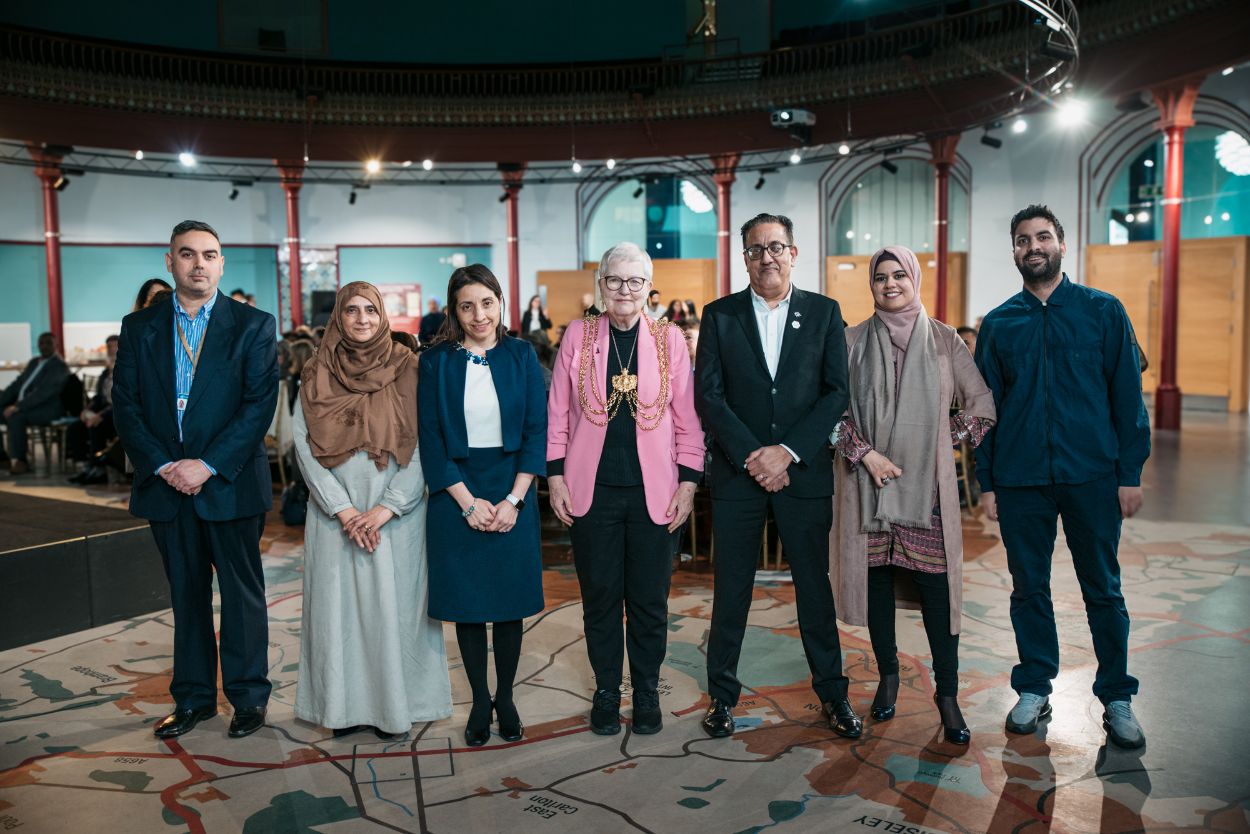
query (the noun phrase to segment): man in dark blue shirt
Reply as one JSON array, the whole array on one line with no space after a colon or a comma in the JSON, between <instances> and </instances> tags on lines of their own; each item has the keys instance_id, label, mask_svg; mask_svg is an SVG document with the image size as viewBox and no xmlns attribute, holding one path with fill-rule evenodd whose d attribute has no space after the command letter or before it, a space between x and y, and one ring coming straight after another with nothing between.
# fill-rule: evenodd
<instances>
[{"instance_id":1,"label":"man in dark blue shirt","mask_svg":"<svg viewBox=\"0 0 1250 834\"><path fill-rule=\"evenodd\" d=\"M1150 429L1142 397L1138 351L1127 314L1115 296L1071 282L1060 267L1065 248L1063 227L1047 207L1034 205L1017 213L1011 223L1014 261L1024 280L1024 289L986 316L977 338L976 362L995 398L999 421L977 451L977 473L988 518L999 521L1013 583L1010 610L1020 660L1010 680L1020 699L1006 720L1007 731L1030 734L1051 711L1048 697L1059 668L1058 640L1050 591L1050 574L1057 520L1061 519L1085 603L1098 665L1093 690L1104 706L1103 723L1112 741L1123 747L1141 747L1145 738L1129 704L1139 684L1127 671L1129 619L1120 585L1118 547L1122 521L1141 507L1140 472L1150 452Z\"/></svg>"}]
</instances>

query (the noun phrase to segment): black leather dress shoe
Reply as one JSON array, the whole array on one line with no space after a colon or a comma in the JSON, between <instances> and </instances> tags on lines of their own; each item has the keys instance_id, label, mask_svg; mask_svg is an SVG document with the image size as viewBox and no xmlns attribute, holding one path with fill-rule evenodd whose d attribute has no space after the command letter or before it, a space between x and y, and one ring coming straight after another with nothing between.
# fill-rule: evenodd
<instances>
[{"instance_id":1,"label":"black leather dress shoe","mask_svg":"<svg viewBox=\"0 0 1250 834\"><path fill-rule=\"evenodd\" d=\"M863 727L862 720L854 711L848 699L844 697L838 700L824 703L823 708L824 714L828 720L830 729L840 736L853 739L861 736Z\"/></svg>"},{"instance_id":2,"label":"black leather dress shoe","mask_svg":"<svg viewBox=\"0 0 1250 834\"><path fill-rule=\"evenodd\" d=\"M491 734L490 727L493 710L493 702L485 702L481 704L475 702L469 713L464 732L465 744L471 747L479 747L485 745L490 739Z\"/></svg>"},{"instance_id":3,"label":"black leather dress shoe","mask_svg":"<svg viewBox=\"0 0 1250 834\"><path fill-rule=\"evenodd\" d=\"M609 689L599 689L594 693L590 718L590 727L593 733L600 735L614 735L620 732L621 728L620 717L620 708L621 694L619 688Z\"/></svg>"},{"instance_id":4,"label":"black leather dress shoe","mask_svg":"<svg viewBox=\"0 0 1250 834\"><path fill-rule=\"evenodd\" d=\"M701 723L703 729L708 736L715 738L724 738L732 735L736 727L730 706L717 699L713 698L709 707Z\"/></svg>"},{"instance_id":5,"label":"black leather dress shoe","mask_svg":"<svg viewBox=\"0 0 1250 834\"><path fill-rule=\"evenodd\" d=\"M184 709L177 708L171 713L156 724L154 730L155 736L159 738L172 738L180 736L188 732L196 726L200 721L209 719L217 714L216 706L206 706L208 707Z\"/></svg>"},{"instance_id":6,"label":"black leather dress shoe","mask_svg":"<svg viewBox=\"0 0 1250 834\"><path fill-rule=\"evenodd\" d=\"M246 708L237 708L229 726L228 735L232 738L240 738L250 735L265 725L266 707L248 707Z\"/></svg>"},{"instance_id":7,"label":"black leather dress shoe","mask_svg":"<svg viewBox=\"0 0 1250 834\"><path fill-rule=\"evenodd\" d=\"M499 736L506 742L513 742L521 740L524 732L524 728L514 703L510 702L494 702L494 710L498 723Z\"/></svg>"},{"instance_id":8,"label":"black leather dress shoe","mask_svg":"<svg viewBox=\"0 0 1250 834\"><path fill-rule=\"evenodd\" d=\"M895 673L881 676L878 688L871 707L871 714L874 720L881 722L891 720L896 712L896 702L899 685L899 675Z\"/></svg>"}]
</instances>

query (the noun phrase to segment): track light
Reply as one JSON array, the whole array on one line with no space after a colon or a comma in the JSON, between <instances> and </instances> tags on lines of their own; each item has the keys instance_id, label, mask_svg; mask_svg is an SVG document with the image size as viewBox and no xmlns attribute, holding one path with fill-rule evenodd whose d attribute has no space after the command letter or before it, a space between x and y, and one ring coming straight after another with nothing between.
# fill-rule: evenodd
<instances>
[{"instance_id":1,"label":"track light","mask_svg":"<svg viewBox=\"0 0 1250 834\"><path fill-rule=\"evenodd\" d=\"M891 174L898 174L898 166L894 163L887 159L883 159L881 163L881 167Z\"/></svg>"},{"instance_id":2,"label":"track light","mask_svg":"<svg viewBox=\"0 0 1250 834\"><path fill-rule=\"evenodd\" d=\"M1077 57L1077 51L1075 47L1065 40L1059 38L1052 32L1043 43L1041 47L1041 53L1046 56L1064 61L1074 61Z\"/></svg>"},{"instance_id":3,"label":"track light","mask_svg":"<svg viewBox=\"0 0 1250 834\"><path fill-rule=\"evenodd\" d=\"M349 195L349 205L355 205L357 201L357 193L354 188Z\"/></svg>"},{"instance_id":4,"label":"track light","mask_svg":"<svg viewBox=\"0 0 1250 834\"><path fill-rule=\"evenodd\" d=\"M571 171L575 174L579 174L582 170L582 166L578 160L574 159L571 165Z\"/></svg>"},{"instance_id":5,"label":"track light","mask_svg":"<svg viewBox=\"0 0 1250 834\"><path fill-rule=\"evenodd\" d=\"M766 181L764 175L761 173L757 181L754 186L754 189L758 191L763 187Z\"/></svg>"},{"instance_id":6,"label":"track light","mask_svg":"<svg viewBox=\"0 0 1250 834\"><path fill-rule=\"evenodd\" d=\"M1028 130L1028 123L1022 116L1013 122L1011 129L1014 134L1022 134Z\"/></svg>"},{"instance_id":7,"label":"track light","mask_svg":"<svg viewBox=\"0 0 1250 834\"><path fill-rule=\"evenodd\" d=\"M644 186L640 183L632 193L632 198L636 199L640 197L644 192Z\"/></svg>"},{"instance_id":8,"label":"track light","mask_svg":"<svg viewBox=\"0 0 1250 834\"><path fill-rule=\"evenodd\" d=\"M376 174L380 172L381 168L381 164L379 160L375 159L371 159L366 162L365 169L370 174Z\"/></svg>"},{"instance_id":9,"label":"track light","mask_svg":"<svg viewBox=\"0 0 1250 834\"><path fill-rule=\"evenodd\" d=\"M802 158L798 151L793 151L789 157L789 163L793 165L797 165L801 162Z\"/></svg>"},{"instance_id":10,"label":"track light","mask_svg":"<svg viewBox=\"0 0 1250 834\"><path fill-rule=\"evenodd\" d=\"M613 157L606 160L605 166L609 170L613 170L616 166L616 161Z\"/></svg>"},{"instance_id":11,"label":"track light","mask_svg":"<svg viewBox=\"0 0 1250 834\"><path fill-rule=\"evenodd\" d=\"M851 150L850 146L846 142L840 144L838 148L838 153L844 156L850 154Z\"/></svg>"},{"instance_id":12,"label":"track light","mask_svg":"<svg viewBox=\"0 0 1250 834\"><path fill-rule=\"evenodd\" d=\"M186 151L180 153L178 157L179 161L184 167L191 168L195 167L197 163L195 156L191 153Z\"/></svg>"},{"instance_id":13,"label":"track light","mask_svg":"<svg viewBox=\"0 0 1250 834\"><path fill-rule=\"evenodd\" d=\"M53 183L53 187L58 193L63 191L69 186L69 180L64 174L60 174Z\"/></svg>"},{"instance_id":14,"label":"track light","mask_svg":"<svg viewBox=\"0 0 1250 834\"><path fill-rule=\"evenodd\" d=\"M433 166L433 161L427 158L423 160L422 165L423 170L428 171L432 170Z\"/></svg>"},{"instance_id":15,"label":"track light","mask_svg":"<svg viewBox=\"0 0 1250 834\"><path fill-rule=\"evenodd\" d=\"M503 203L507 201L509 197L509 195L506 191L498 197L498 202Z\"/></svg>"},{"instance_id":16,"label":"track light","mask_svg":"<svg viewBox=\"0 0 1250 834\"><path fill-rule=\"evenodd\" d=\"M141 162L144 158L144 152L141 150L136 150L134 153L134 159Z\"/></svg>"},{"instance_id":17,"label":"track light","mask_svg":"<svg viewBox=\"0 0 1250 834\"><path fill-rule=\"evenodd\" d=\"M237 199L239 192L238 188L231 188L233 189L229 192L228 199L232 201Z\"/></svg>"},{"instance_id":18,"label":"track light","mask_svg":"<svg viewBox=\"0 0 1250 834\"><path fill-rule=\"evenodd\" d=\"M992 135L987 130L980 139L981 144L997 149L1002 147L1004 141Z\"/></svg>"}]
</instances>

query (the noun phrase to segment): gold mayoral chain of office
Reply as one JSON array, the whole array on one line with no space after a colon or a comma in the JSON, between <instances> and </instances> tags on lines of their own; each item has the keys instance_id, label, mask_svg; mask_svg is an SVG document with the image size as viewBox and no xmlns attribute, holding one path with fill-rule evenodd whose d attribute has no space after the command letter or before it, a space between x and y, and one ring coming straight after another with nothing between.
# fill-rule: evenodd
<instances>
[{"instance_id":1,"label":"gold mayoral chain of office","mask_svg":"<svg viewBox=\"0 0 1250 834\"><path fill-rule=\"evenodd\" d=\"M660 386L657 398L651 403L640 402L638 394L638 376L628 371L628 361L621 364L621 372L611 378L611 391L606 404L593 381L599 377L594 355L594 348L598 338L601 316L585 316L584 323L579 369L578 390L582 412L591 423L605 428L624 404L628 406L629 412L643 431L655 430L664 418L669 396L669 358L664 329L669 326L667 320L653 321L643 314L642 319L654 339L659 368ZM592 405L587 395L587 376L591 379L590 389L597 407Z\"/></svg>"}]
</instances>

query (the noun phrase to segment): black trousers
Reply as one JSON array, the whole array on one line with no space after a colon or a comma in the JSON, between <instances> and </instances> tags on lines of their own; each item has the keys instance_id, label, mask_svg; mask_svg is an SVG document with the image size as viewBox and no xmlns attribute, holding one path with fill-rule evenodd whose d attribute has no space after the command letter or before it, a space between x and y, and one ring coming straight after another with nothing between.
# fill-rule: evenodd
<instances>
[{"instance_id":1,"label":"black trousers","mask_svg":"<svg viewBox=\"0 0 1250 834\"><path fill-rule=\"evenodd\" d=\"M215 567L221 599L220 656L223 692L235 708L266 706L272 686L267 678L268 623L259 545L265 522L264 514L228 521L207 521L196 515L192 499L183 497L178 515L170 522L149 522L170 584L175 625L174 644L174 670L170 690L178 709L200 708L217 704L218 649L214 631L212 600L213 571Z\"/></svg>"},{"instance_id":2,"label":"black trousers","mask_svg":"<svg viewBox=\"0 0 1250 834\"><path fill-rule=\"evenodd\" d=\"M117 436L111 413L105 415L102 421L94 427L89 427L80 419L67 426L66 443L67 456L72 460L80 462L85 461L102 450L112 438Z\"/></svg>"},{"instance_id":3,"label":"black trousers","mask_svg":"<svg viewBox=\"0 0 1250 834\"><path fill-rule=\"evenodd\" d=\"M922 619L930 647L936 694L940 696L956 696L958 691L958 653L959 635L950 633L949 581L946 573L934 574L887 565L868 568L867 624L880 675L897 674L899 670L896 642L894 580L896 571L906 572L921 593Z\"/></svg>"},{"instance_id":4,"label":"black trousers","mask_svg":"<svg viewBox=\"0 0 1250 834\"><path fill-rule=\"evenodd\" d=\"M666 652L669 589L677 541L676 534L653 522L648 514L643 487L618 487L597 485L589 511L571 526L574 560L582 595L584 624L589 660L599 689L615 690L621 685L624 650L628 651L632 687L639 691L656 691L660 668ZM625 613L625 637L622 641L622 605Z\"/></svg>"},{"instance_id":5,"label":"black trousers","mask_svg":"<svg viewBox=\"0 0 1250 834\"><path fill-rule=\"evenodd\" d=\"M708 689L710 696L730 705L736 705L742 688L737 669L753 593L754 580L767 511L772 510L792 576L802 643L813 678L813 688L823 703L847 697L848 678L842 673L841 650L829 573L829 533L832 522L832 502L830 498L796 498L779 493L765 494L754 500L713 500L712 507L716 554L714 568L714 604L708 651Z\"/></svg>"}]
</instances>

